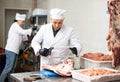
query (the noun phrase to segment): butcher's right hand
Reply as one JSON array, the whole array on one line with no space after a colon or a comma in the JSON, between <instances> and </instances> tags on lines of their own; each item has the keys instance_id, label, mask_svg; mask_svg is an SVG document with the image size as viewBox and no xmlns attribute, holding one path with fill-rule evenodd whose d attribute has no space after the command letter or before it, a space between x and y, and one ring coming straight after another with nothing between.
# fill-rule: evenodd
<instances>
[{"instance_id":1,"label":"butcher's right hand","mask_svg":"<svg viewBox=\"0 0 120 82\"><path fill-rule=\"evenodd\" d=\"M31 29L34 31L37 30L37 26L35 26Z\"/></svg>"},{"instance_id":2,"label":"butcher's right hand","mask_svg":"<svg viewBox=\"0 0 120 82\"><path fill-rule=\"evenodd\" d=\"M49 54L49 49L45 48L39 50L39 54L46 57L51 54Z\"/></svg>"}]
</instances>

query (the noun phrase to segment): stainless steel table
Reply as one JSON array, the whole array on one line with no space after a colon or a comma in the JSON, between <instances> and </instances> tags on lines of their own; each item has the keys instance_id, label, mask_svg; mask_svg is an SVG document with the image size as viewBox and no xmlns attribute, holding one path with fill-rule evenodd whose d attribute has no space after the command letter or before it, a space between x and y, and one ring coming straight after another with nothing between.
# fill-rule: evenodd
<instances>
[{"instance_id":1,"label":"stainless steel table","mask_svg":"<svg viewBox=\"0 0 120 82\"><path fill-rule=\"evenodd\" d=\"M35 81L30 81L33 82L81 82L81 81L74 79L71 77L45 77L47 78L43 78ZM16 82L31 82L29 81L24 81L23 79L26 77L30 77L32 75L37 75L40 73L38 72L24 72L22 73L14 73L10 75L12 79Z\"/></svg>"},{"instance_id":2,"label":"stainless steel table","mask_svg":"<svg viewBox=\"0 0 120 82\"><path fill-rule=\"evenodd\" d=\"M30 77L32 75L39 75L39 72L25 72L21 73L14 73L10 75L11 77L14 81L15 82L83 82L78 80L71 78L73 77L50 77L44 78L34 81L24 81L23 79L26 77ZM118 81L108 81L111 82L120 82L120 80Z\"/></svg>"}]
</instances>

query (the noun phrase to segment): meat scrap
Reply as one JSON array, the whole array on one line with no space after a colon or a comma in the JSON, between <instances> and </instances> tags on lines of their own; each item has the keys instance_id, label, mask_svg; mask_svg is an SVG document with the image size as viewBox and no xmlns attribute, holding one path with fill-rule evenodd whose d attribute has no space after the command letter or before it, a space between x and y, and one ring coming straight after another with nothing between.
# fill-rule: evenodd
<instances>
[{"instance_id":1,"label":"meat scrap","mask_svg":"<svg viewBox=\"0 0 120 82\"><path fill-rule=\"evenodd\" d=\"M92 68L90 69L86 69L78 72L81 74L83 74L89 76L98 76L102 75L115 74L120 73L120 72L109 70L100 68L96 69Z\"/></svg>"},{"instance_id":2,"label":"meat scrap","mask_svg":"<svg viewBox=\"0 0 120 82\"><path fill-rule=\"evenodd\" d=\"M112 61L113 59L112 65L116 68L120 66L120 0L109 0L107 1L108 3L107 2L108 8L108 12L110 17L109 20L109 30L108 35L106 39L108 43L108 50L112 52L112 59L113 57Z\"/></svg>"},{"instance_id":3,"label":"meat scrap","mask_svg":"<svg viewBox=\"0 0 120 82\"><path fill-rule=\"evenodd\" d=\"M112 50L113 54L114 57L113 58L113 63L116 68L119 67L120 63L120 47L116 47Z\"/></svg>"},{"instance_id":4,"label":"meat scrap","mask_svg":"<svg viewBox=\"0 0 120 82\"><path fill-rule=\"evenodd\" d=\"M109 55L101 53L86 53L82 56L84 57L92 60L99 61L112 61L112 55Z\"/></svg>"},{"instance_id":5,"label":"meat scrap","mask_svg":"<svg viewBox=\"0 0 120 82\"><path fill-rule=\"evenodd\" d=\"M62 63L61 63L57 65L53 66L49 65L44 65L43 64L42 69L46 69L51 70L58 74L62 76L71 76L71 70L75 69L74 68L74 60L70 58L65 59Z\"/></svg>"}]
</instances>

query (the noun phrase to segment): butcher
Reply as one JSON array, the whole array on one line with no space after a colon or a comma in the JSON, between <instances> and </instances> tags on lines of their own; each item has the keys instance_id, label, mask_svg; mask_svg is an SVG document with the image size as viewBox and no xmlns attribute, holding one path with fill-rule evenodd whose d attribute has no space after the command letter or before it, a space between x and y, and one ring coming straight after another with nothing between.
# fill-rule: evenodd
<instances>
[{"instance_id":1,"label":"butcher","mask_svg":"<svg viewBox=\"0 0 120 82\"><path fill-rule=\"evenodd\" d=\"M34 50L36 56L41 56L41 61L40 59L41 64L40 64L41 66L46 65L57 65L61 63L68 57L69 57L70 53L72 52L74 55L79 56L79 54L81 50L81 46L80 42L73 29L73 28L70 27L63 24L65 18L64 15L66 11L67 10L56 8L54 8L50 10L50 17L51 23L46 24L41 26L41 27L37 33L34 37L32 41L31 45Z\"/></svg>"}]
</instances>

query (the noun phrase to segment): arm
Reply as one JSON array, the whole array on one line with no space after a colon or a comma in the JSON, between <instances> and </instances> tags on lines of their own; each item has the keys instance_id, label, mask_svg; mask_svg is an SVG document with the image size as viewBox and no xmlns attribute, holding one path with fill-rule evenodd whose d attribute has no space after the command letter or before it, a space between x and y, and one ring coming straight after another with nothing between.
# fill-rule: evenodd
<instances>
[{"instance_id":1,"label":"arm","mask_svg":"<svg viewBox=\"0 0 120 82\"><path fill-rule=\"evenodd\" d=\"M82 47L78 38L72 29L70 39L70 44L71 46L76 48L77 50L77 54L78 56L80 52ZM74 49L73 50L74 52Z\"/></svg>"},{"instance_id":2,"label":"arm","mask_svg":"<svg viewBox=\"0 0 120 82\"><path fill-rule=\"evenodd\" d=\"M45 27L41 27L37 33L34 37L31 43L32 48L34 49L35 55L39 55L39 53L38 53L41 48L41 44L43 40L44 28Z\"/></svg>"},{"instance_id":3,"label":"arm","mask_svg":"<svg viewBox=\"0 0 120 82\"><path fill-rule=\"evenodd\" d=\"M16 26L15 24L15 28L14 28L18 34L23 36L28 35L30 35L32 31L31 27L30 29L24 29L18 25L18 29L17 27L16 29L17 24Z\"/></svg>"}]
</instances>

